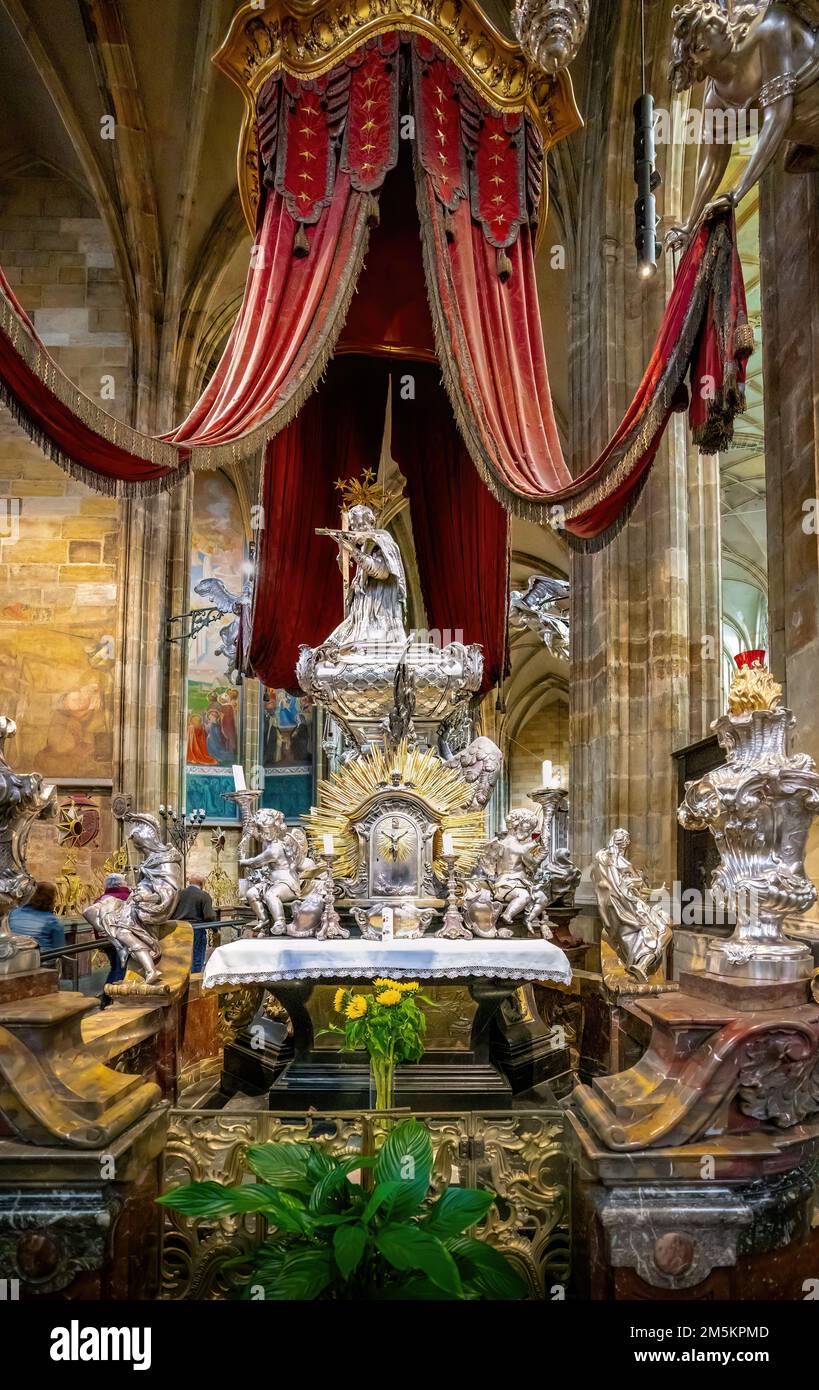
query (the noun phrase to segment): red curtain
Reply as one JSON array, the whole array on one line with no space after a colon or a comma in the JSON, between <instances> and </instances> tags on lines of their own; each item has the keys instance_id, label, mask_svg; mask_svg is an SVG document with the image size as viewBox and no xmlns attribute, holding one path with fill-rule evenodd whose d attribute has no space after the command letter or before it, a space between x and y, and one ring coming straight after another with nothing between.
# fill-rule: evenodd
<instances>
[{"instance_id":1,"label":"red curtain","mask_svg":"<svg viewBox=\"0 0 819 1390\"><path fill-rule=\"evenodd\" d=\"M297 690L295 667L300 644L317 646L343 618L342 589L336 547L330 538L315 536L315 528L339 526L339 499L333 485L337 479L358 476L364 467L377 467L383 435L387 387L385 374L369 359L352 356L333 360L320 387L299 413L267 446L263 487L264 526L259 537L252 633L243 665L270 687Z\"/></svg>"},{"instance_id":2,"label":"red curtain","mask_svg":"<svg viewBox=\"0 0 819 1390\"><path fill-rule=\"evenodd\" d=\"M457 640L482 644L484 656L483 690L491 689L505 675L509 568L507 514L480 480L454 422L437 366L408 362L400 374L410 374L414 383L414 397L402 398L398 372L393 372L392 413L392 453L407 481L414 541L423 598L430 627L442 634L442 640Z\"/></svg>"},{"instance_id":3,"label":"red curtain","mask_svg":"<svg viewBox=\"0 0 819 1390\"><path fill-rule=\"evenodd\" d=\"M214 378L184 423L163 441L128 430L75 390L48 356L14 301L0 284L0 390L20 422L53 458L95 488L137 493L172 485L192 462L211 466L255 453L298 415L334 350L358 279L382 182L398 161L400 48L410 48L417 180L425 274L438 360L465 445L484 483L507 509L557 526L574 545L593 546L604 542L627 515L643 484L672 409L679 407L686 374L692 372L691 426L703 451L725 446L743 401L745 363L751 348L733 214L721 212L700 229L683 259L647 371L623 421L601 456L574 480L563 458L551 403L535 278L532 226L538 217L542 160L539 138L523 110L500 113L480 99L466 75L427 39L390 33L374 38L320 78L302 82L278 72L258 96L263 207L242 309ZM402 267L402 246L416 231L414 208L401 211L402 233L386 233L372 262L380 296L367 298L352 312L348 347L428 351L421 287Z\"/></svg>"},{"instance_id":4,"label":"red curtain","mask_svg":"<svg viewBox=\"0 0 819 1390\"><path fill-rule=\"evenodd\" d=\"M220 362L205 391L184 422L169 436L174 442L197 446L197 459L210 466L244 456L263 445L273 432L295 416L313 389L333 349L355 287L367 243L370 197L351 188L349 175L338 174L333 196L314 225L304 229L309 254L299 257L292 254L298 226L279 194L270 195L252 253L242 308Z\"/></svg>"}]
</instances>

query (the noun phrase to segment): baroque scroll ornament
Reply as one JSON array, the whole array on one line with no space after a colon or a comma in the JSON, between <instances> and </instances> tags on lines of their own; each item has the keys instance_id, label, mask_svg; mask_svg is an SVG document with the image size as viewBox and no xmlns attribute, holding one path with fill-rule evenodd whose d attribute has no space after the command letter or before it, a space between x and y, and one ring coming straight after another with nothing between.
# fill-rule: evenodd
<instances>
[{"instance_id":1,"label":"baroque scroll ornament","mask_svg":"<svg viewBox=\"0 0 819 1390\"><path fill-rule=\"evenodd\" d=\"M785 924L807 911L817 899L816 887L804 874L804 856L808 830L819 809L819 779L813 759L804 753L787 753L787 739L796 722L793 713L778 702L780 693L768 672L759 667L737 673L729 693L729 711L711 724L726 755L726 762L687 787L677 818L684 829L712 831L721 860L712 876L712 889L736 916L736 929L729 941L713 941L708 952L707 971L736 978L784 981L810 978L813 957L807 947L784 937Z\"/></svg>"}]
</instances>

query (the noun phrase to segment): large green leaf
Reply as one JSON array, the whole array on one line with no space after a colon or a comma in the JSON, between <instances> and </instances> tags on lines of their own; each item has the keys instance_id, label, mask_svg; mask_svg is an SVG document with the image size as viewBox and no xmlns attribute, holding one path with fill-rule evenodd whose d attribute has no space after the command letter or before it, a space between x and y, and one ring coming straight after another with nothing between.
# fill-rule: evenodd
<instances>
[{"instance_id":1,"label":"large green leaf","mask_svg":"<svg viewBox=\"0 0 819 1390\"><path fill-rule=\"evenodd\" d=\"M496 1200L494 1193L472 1189L456 1187L449 1187L433 1205L422 1223L423 1227L442 1237L447 1237L459 1234L481 1220Z\"/></svg>"},{"instance_id":2,"label":"large green leaf","mask_svg":"<svg viewBox=\"0 0 819 1390\"><path fill-rule=\"evenodd\" d=\"M309 1192L313 1184L308 1178L308 1164L313 1146L308 1143L281 1142L248 1147L246 1155L248 1164L257 1175L274 1187Z\"/></svg>"},{"instance_id":3,"label":"large green leaf","mask_svg":"<svg viewBox=\"0 0 819 1390\"><path fill-rule=\"evenodd\" d=\"M393 1213L395 1201L406 1188L406 1184L399 1181L378 1182L369 1197L361 1218L364 1223L368 1222L383 1208L388 1216Z\"/></svg>"},{"instance_id":4,"label":"large green leaf","mask_svg":"<svg viewBox=\"0 0 819 1390\"><path fill-rule=\"evenodd\" d=\"M333 1249L335 1261L343 1278L347 1280L358 1266L366 1248L368 1236L365 1227L358 1223L340 1227L334 1232Z\"/></svg>"},{"instance_id":5,"label":"large green leaf","mask_svg":"<svg viewBox=\"0 0 819 1390\"><path fill-rule=\"evenodd\" d=\"M388 1225L374 1234L374 1242L382 1255L395 1268L402 1271L420 1271L437 1287L449 1296L458 1298L462 1296L461 1282L456 1263L450 1253L439 1238L410 1223Z\"/></svg>"},{"instance_id":6,"label":"large green leaf","mask_svg":"<svg viewBox=\"0 0 819 1390\"><path fill-rule=\"evenodd\" d=\"M473 1238L461 1236L447 1242L447 1247L457 1260L464 1277L477 1286L490 1299L516 1301L526 1297L527 1286L510 1262L500 1251L489 1245Z\"/></svg>"},{"instance_id":7,"label":"large green leaf","mask_svg":"<svg viewBox=\"0 0 819 1390\"><path fill-rule=\"evenodd\" d=\"M391 1130L379 1151L374 1171L376 1183L389 1182L400 1182L404 1184L404 1195L393 1207L394 1212L407 1216L418 1210L428 1190L433 1159L431 1142L426 1127L413 1117L401 1122Z\"/></svg>"},{"instance_id":8,"label":"large green leaf","mask_svg":"<svg viewBox=\"0 0 819 1390\"><path fill-rule=\"evenodd\" d=\"M251 1184L239 1186L226 1186L213 1181L190 1183L170 1191L157 1199L158 1203L189 1216L207 1216L218 1217L246 1212L267 1211L276 1203L279 1194L263 1184Z\"/></svg>"},{"instance_id":9,"label":"large green leaf","mask_svg":"<svg viewBox=\"0 0 819 1390\"><path fill-rule=\"evenodd\" d=\"M259 1280L265 1288L266 1298L277 1301L309 1301L317 1299L332 1282L333 1270L330 1251L326 1249L302 1248L288 1251L269 1283L263 1278Z\"/></svg>"}]
</instances>

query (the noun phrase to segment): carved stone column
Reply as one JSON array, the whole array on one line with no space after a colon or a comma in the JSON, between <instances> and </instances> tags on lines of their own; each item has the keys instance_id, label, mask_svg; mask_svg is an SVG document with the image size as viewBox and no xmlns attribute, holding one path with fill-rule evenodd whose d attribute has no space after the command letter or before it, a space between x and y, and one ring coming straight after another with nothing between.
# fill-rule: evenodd
<instances>
[{"instance_id":1,"label":"carved stone column","mask_svg":"<svg viewBox=\"0 0 819 1390\"><path fill-rule=\"evenodd\" d=\"M627 826L650 880L674 880L676 868L675 779L671 752L702 733L705 711L716 714L717 659L704 669L702 636L717 638L718 529L717 491L705 468L691 460L684 421L674 416L643 493L622 533L599 554L573 557L571 706L573 854L584 865L617 825ZM594 55L580 103L588 123L578 140L581 187L577 231L580 262L589 268L576 285L572 326L573 462L577 470L588 465L617 425L643 373L671 284L672 266L663 258L656 279L648 285L637 276L633 246L632 106L638 86L639 8L606 2L592 7L588 52ZM667 17L655 6L649 14L648 52L656 55L649 80L660 102L667 96L663 59L668 50ZM612 53L628 56L613 70ZM690 546L692 531L708 540ZM668 147L659 148L666 174ZM693 685L695 706L692 718L689 693Z\"/></svg>"},{"instance_id":2,"label":"carved stone column","mask_svg":"<svg viewBox=\"0 0 819 1390\"><path fill-rule=\"evenodd\" d=\"M767 489L770 661L772 672L783 683L785 703L794 711L800 730L800 746L819 761L819 709L816 698L819 651L819 264L819 174L791 175L777 167L762 181L760 213L763 339L765 390L765 465ZM819 878L819 833L815 826L808 843L806 867L809 878Z\"/></svg>"}]
</instances>

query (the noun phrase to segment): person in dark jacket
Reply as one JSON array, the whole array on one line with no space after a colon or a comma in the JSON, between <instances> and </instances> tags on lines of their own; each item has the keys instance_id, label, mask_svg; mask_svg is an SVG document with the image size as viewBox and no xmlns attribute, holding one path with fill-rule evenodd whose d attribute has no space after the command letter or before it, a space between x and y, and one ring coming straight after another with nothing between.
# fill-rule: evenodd
<instances>
[{"instance_id":1,"label":"person in dark jacket","mask_svg":"<svg viewBox=\"0 0 819 1390\"><path fill-rule=\"evenodd\" d=\"M56 888L52 883L38 882L31 898L27 904L11 911L8 919L10 929L14 934L31 936L37 943L41 952L62 948L65 944L65 931L54 910L56 902Z\"/></svg>"},{"instance_id":2,"label":"person in dark jacket","mask_svg":"<svg viewBox=\"0 0 819 1390\"><path fill-rule=\"evenodd\" d=\"M213 900L204 888L204 877L197 874L189 874L187 884L180 894L173 914L174 920L196 923L212 922L214 918ZM192 963L192 973L201 973L204 965L207 933L203 930L194 931Z\"/></svg>"}]
</instances>

